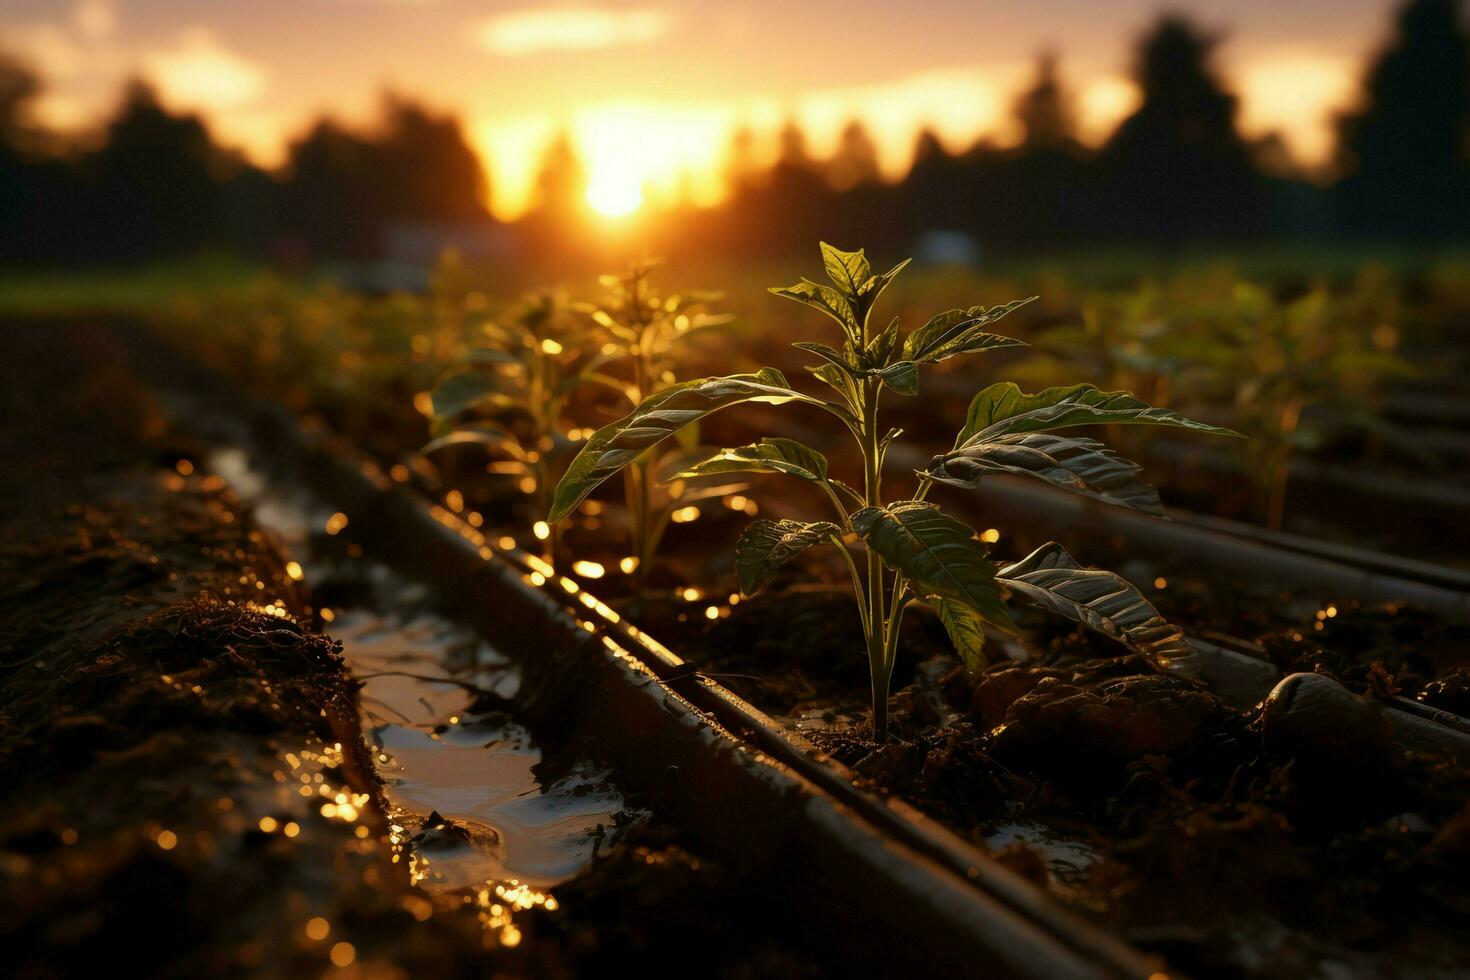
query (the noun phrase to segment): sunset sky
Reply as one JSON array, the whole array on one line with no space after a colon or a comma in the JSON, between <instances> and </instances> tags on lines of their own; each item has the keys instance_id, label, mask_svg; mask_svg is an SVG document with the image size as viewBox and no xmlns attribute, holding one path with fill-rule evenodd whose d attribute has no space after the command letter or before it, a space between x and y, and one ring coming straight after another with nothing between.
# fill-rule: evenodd
<instances>
[{"instance_id":1,"label":"sunset sky","mask_svg":"<svg viewBox=\"0 0 1470 980\"><path fill-rule=\"evenodd\" d=\"M1059 54L1087 136L1097 138L1131 108L1135 95L1127 79L1133 39L1164 5L1154 0L844 0L633 0L617 3L516 0L6 0L0 12L0 44L37 67L46 83L40 121L65 129L93 123L114 104L121 80L138 74L154 82L170 105L203 111L220 137L266 165L280 162L286 143L323 111L350 122L369 120L382 90L389 87L461 114L490 168L493 209L507 218L523 209L542 148L560 129L569 131L588 166L594 195L606 211L685 191L706 202L716 199L731 132L744 124L772 138L783 121L794 118L808 128L813 152L822 154L851 117L868 122L889 172L902 172L918 129L930 125L957 148L984 134L1006 141L1010 98L1029 78L1037 51L1051 45ZM1329 146L1330 114L1353 100L1363 58L1381 42L1395 4L1382 0L1237 0L1229 4L1178 0L1166 5L1226 33L1220 61L1242 97L1242 124L1251 135L1278 128L1302 162L1319 162Z\"/></svg>"}]
</instances>

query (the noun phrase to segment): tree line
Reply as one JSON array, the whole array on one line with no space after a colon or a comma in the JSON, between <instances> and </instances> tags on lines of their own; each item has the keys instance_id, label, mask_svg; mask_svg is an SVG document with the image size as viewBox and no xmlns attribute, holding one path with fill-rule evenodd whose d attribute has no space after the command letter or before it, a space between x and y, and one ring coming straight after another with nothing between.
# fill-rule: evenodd
<instances>
[{"instance_id":1,"label":"tree line","mask_svg":"<svg viewBox=\"0 0 1470 980\"><path fill-rule=\"evenodd\" d=\"M1238 105L1213 60L1220 39L1178 15L1162 15L1138 41L1132 75L1141 95L1138 107L1095 149L1077 139L1073 107L1054 56L1040 57L1033 82L1012 107L1023 136L1017 146L999 147L985 141L956 154L930 132L920 136L907 177L893 184L880 179L874 142L857 122L848 127L830 159L813 160L797 127L782 132L780 159L769 169L750 165L751 134L738 133L731 148L730 195L718 208L675 207L652 223L650 246L754 254L829 238L903 249L926 230L960 230L990 248L1041 249L1105 243L1164 244L1282 239L1470 240L1470 48L1459 0L1407 0L1397 12L1390 38L1365 67L1359 106L1339 118L1330 184L1291 173L1278 139L1247 140L1238 129ZM456 119L399 96L387 95L377 125L358 130L324 118L290 145L286 166L271 174L215 143L201 117L169 111L146 84L130 82L119 108L93 143L76 146L26 122L40 83L16 60L0 61L0 262L41 264L137 260L219 246L276 259L367 258L380 254L386 232L403 224L489 225L487 175ZM585 173L565 137L546 151L531 214L504 231L528 253L576 252L584 213Z\"/></svg>"}]
</instances>

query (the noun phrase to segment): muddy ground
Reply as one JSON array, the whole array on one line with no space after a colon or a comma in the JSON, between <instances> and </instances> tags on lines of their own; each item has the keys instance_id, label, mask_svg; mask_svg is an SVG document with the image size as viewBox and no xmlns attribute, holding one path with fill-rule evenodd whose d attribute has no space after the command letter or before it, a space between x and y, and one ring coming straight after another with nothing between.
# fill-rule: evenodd
<instances>
[{"instance_id":1,"label":"muddy ground","mask_svg":"<svg viewBox=\"0 0 1470 980\"><path fill-rule=\"evenodd\" d=\"M431 895L414 887L383 814L381 786L358 729L357 682L345 671L338 644L315 629L311 598L219 477L203 472L206 449L173 432L128 367L129 352L111 332L54 324L11 324L0 339L0 640L0 942L8 976L41 977L93 974L100 960L145 975L580 975L591 970L639 970L693 956L715 976L808 975L817 970L812 942L768 913L757 883L726 871L654 817L629 829L585 871L557 891L558 905L517 918L518 930L486 929L493 912L476 904L473 892Z\"/></svg>"},{"instance_id":2,"label":"muddy ground","mask_svg":"<svg viewBox=\"0 0 1470 980\"><path fill-rule=\"evenodd\" d=\"M759 706L778 715L855 772L867 787L906 799L973 840L1077 910L1193 976L1302 977L1341 969L1354 976L1453 976L1470 955L1470 774L1452 757L1406 752L1397 747L1371 699L1387 697L1398 662L1340 657L1362 673L1365 697L1326 682L1255 709L1237 710L1192 682L1169 676L1093 635L1031 616L1019 619L1043 657L1024 666L1002 661L975 675L958 665L936 618L919 610L910 624L894 681L891 742L877 746L868 734L866 663L850 595L813 584L738 603L717 620L683 614L677 601L646 605L647 628ZM1314 662L1294 639L1272 654L1286 670L1311 670Z\"/></svg>"}]
</instances>

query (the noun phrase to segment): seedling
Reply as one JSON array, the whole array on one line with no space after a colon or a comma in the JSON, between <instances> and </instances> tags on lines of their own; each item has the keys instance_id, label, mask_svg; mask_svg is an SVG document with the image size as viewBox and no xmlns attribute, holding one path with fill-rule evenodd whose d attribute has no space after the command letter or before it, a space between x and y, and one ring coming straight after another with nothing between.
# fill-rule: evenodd
<instances>
[{"instance_id":1,"label":"seedling","mask_svg":"<svg viewBox=\"0 0 1470 980\"><path fill-rule=\"evenodd\" d=\"M1180 631L1167 623L1135 588L1114 573L1081 567L1061 546L1050 542L1017 563L998 568L973 530L924 499L936 481L973 490L988 473L1029 475L1080 494L1158 514L1158 493L1138 476L1138 467L1088 438L1057 434L1057 430L1100 424L1158 425L1229 434L1225 431L1146 404L1127 393L1074 384L1026 395L1012 383L993 384L975 396L953 449L920 470L914 495L886 503L881 490L885 456L898 431L883 429L879 409L884 391L916 396L919 366L1021 345L1019 341L989 332L987 328L1028 301L947 311L901 337L898 317L879 331L869 323L875 303L907 262L875 276L863 252L847 252L821 245L829 285L806 281L772 291L818 310L838 323L842 347L804 341L794 346L822 360L811 372L837 394L834 401L798 392L776 369L676 383L644 399L629 415L597 431L582 448L556 488L550 520L563 520L593 489L652 447L714 411L742 402L799 403L827 412L852 434L864 460L861 491L831 476L823 454L794 440L779 437L719 452L678 474L682 478L737 472L784 473L816 486L831 505L835 521L754 520L737 543L736 564L742 591L749 596L770 582L782 565L815 544L833 544L846 562L858 608L870 667L874 738L886 740L888 692L905 608L915 600L934 608L963 660L975 670L985 665L985 626L1015 631L1005 602L1009 595L1080 622L1145 655L1161 669L1190 673L1194 654Z\"/></svg>"},{"instance_id":2,"label":"seedling","mask_svg":"<svg viewBox=\"0 0 1470 980\"><path fill-rule=\"evenodd\" d=\"M677 382L672 355L675 346L692 333L730 322L730 316L711 313L708 307L721 298L717 293L691 292L660 295L649 280L660 261L645 260L633 263L623 275L603 275L599 282L608 292L600 304L589 309L590 317L608 334L601 348L602 359L630 364L628 381L615 387L636 407L651 396ZM626 506L629 518L630 549L637 593L643 593L647 571L676 507L709 497L723 495L730 487L689 487L681 480L662 480L657 477L679 471L698 453L698 424L683 427L678 434L679 448L662 456L651 451L640 454L624 470Z\"/></svg>"},{"instance_id":3,"label":"seedling","mask_svg":"<svg viewBox=\"0 0 1470 980\"><path fill-rule=\"evenodd\" d=\"M1411 433L1402 431L1383 418L1376 406L1382 380L1415 378L1416 369L1391 349L1397 336L1379 320L1365 320L1321 286L1287 303L1277 302L1259 287L1237 282L1228 299L1190 328L1194 363L1191 387L1195 396L1229 404L1236 424L1250 436L1246 465L1256 518L1272 528L1283 526L1291 465L1296 453L1318 449L1336 424L1387 437L1394 446L1424 459Z\"/></svg>"},{"instance_id":4,"label":"seedling","mask_svg":"<svg viewBox=\"0 0 1470 980\"><path fill-rule=\"evenodd\" d=\"M432 432L436 437L421 449L426 455L452 446L473 445L483 447L495 458L487 470L514 478L519 489L532 498L536 537L543 540L553 561L559 554L557 526L540 521L550 507L551 492L566 455L575 444L562 417L569 398L580 385L596 381L614 386L616 382L597 371L606 358L589 353L588 346L596 342L560 294L548 293L530 296L513 316L504 321L487 320L480 328L478 342L469 350L467 366L446 376L432 392Z\"/></svg>"}]
</instances>

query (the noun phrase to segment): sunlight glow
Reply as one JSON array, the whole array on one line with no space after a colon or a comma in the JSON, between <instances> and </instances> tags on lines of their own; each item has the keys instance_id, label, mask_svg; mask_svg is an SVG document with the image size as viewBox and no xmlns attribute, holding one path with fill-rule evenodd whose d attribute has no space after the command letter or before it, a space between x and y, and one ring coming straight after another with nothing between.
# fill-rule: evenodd
<instances>
[{"instance_id":1,"label":"sunlight glow","mask_svg":"<svg viewBox=\"0 0 1470 980\"><path fill-rule=\"evenodd\" d=\"M223 47L210 31L190 28L182 33L175 47L158 52L145 60L145 74L158 88L171 105L194 110L226 111L236 109L253 102L264 93L268 79L263 69L254 62Z\"/></svg>"},{"instance_id":2,"label":"sunlight glow","mask_svg":"<svg viewBox=\"0 0 1470 980\"><path fill-rule=\"evenodd\" d=\"M832 154L847 123L858 119L869 129L884 176L900 180L910 164L915 143L922 130L931 129L952 152L960 152L981 137L1001 146L1014 144L1021 135L1009 112L1013 98L1029 83L1034 66L1026 59L986 66L928 71L870 85L814 89L791 97L761 95L738 101L678 102L631 100L583 105L562 115L475 119L472 129L473 144L489 162L495 215L509 221L524 214L533 201L537 169L546 147L565 131L587 171L586 203L591 211L605 217L623 217L642 209L686 201L699 206L717 205L726 197L730 143L737 130L747 126L753 135L750 164L760 170L772 165L779 155L779 131L793 120L805 131L808 154L819 160ZM1320 163L1328 149L1333 106L1341 105L1351 89L1349 62L1290 51L1230 65L1230 75L1242 92L1242 127L1250 136L1279 128L1305 164ZM1066 77L1074 95L1080 139L1094 146L1139 105L1140 91L1126 75L1104 72Z\"/></svg>"},{"instance_id":3,"label":"sunlight glow","mask_svg":"<svg viewBox=\"0 0 1470 980\"><path fill-rule=\"evenodd\" d=\"M480 27L479 36L481 43L492 52L505 56L524 56L556 51L593 50L623 45L651 43L665 36L670 28L670 17L665 11L654 9L611 10L592 7L574 8L513 10L491 18Z\"/></svg>"},{"instance_id":4,"label":"sunlight glow","mask_svg":"<svg viewBox=\"0 0 1470 980\"><path fill-rule=\"evenodd\" d=\"M1357 91L1359 66L1353 56L1302 50L1285 50L1268 53L1240 66L1234 73L1241 98L1240 126L1247 135L1257 137L1273 131L1279 133L1292 153L1301 161L1310 165L1325 163L1332 153L1337 115L1351 105Z\"/></svg>"},{"instance_id":5,"label":"sunlight glow","mask_svg":"<svg viewBox=\"0 0 1470 980\"><path fill-rule=\"evenodd\" d=\"M619 217L627 215L638 209L644 200L638 173L635 167L604 166L592 172L586 195L587 202L596 212L607 217Z\"/></svg>"}]
</instances>

